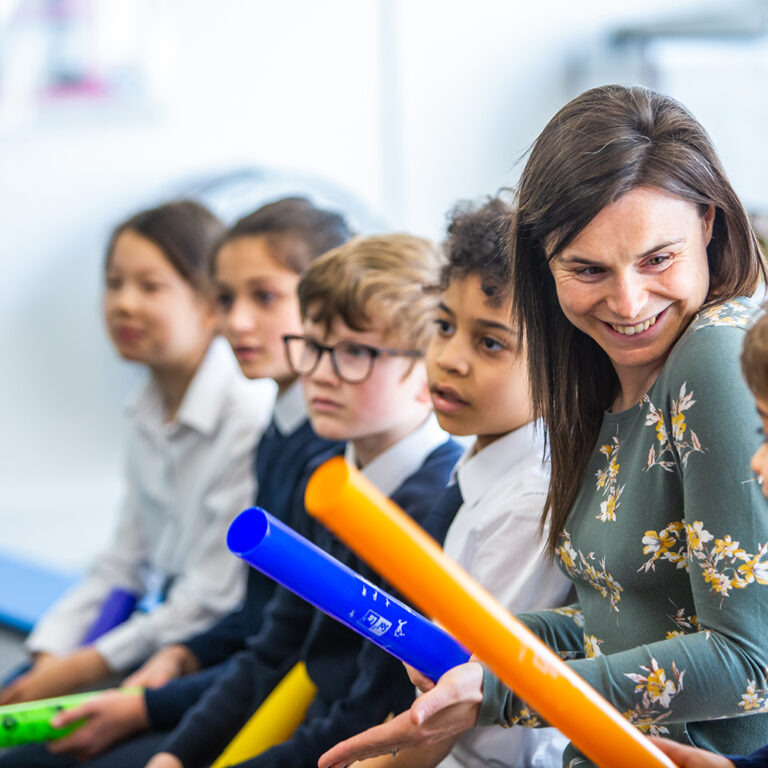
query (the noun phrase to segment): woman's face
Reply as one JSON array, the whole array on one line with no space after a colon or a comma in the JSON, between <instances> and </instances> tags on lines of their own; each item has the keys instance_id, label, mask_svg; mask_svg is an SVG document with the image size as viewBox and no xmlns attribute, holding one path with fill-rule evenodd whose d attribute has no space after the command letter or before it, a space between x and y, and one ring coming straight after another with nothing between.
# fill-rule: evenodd
<instances>
[{"instance_id":1,"label":"woman's face","mask_svg":"<svg viewBox=\"0 0 768 768\"><path fill-rule=\"evenodd\" d=\"M714 213L712 206L702 217L695 205L657 188L640 187L630 191L601 211L550 263L561 308L570 322L595 340L607 354L616 370L623 392L651 383L662 366L672 346L704 302L710 286L706 248L711 236Z\"/></svg>"}]
</instances>

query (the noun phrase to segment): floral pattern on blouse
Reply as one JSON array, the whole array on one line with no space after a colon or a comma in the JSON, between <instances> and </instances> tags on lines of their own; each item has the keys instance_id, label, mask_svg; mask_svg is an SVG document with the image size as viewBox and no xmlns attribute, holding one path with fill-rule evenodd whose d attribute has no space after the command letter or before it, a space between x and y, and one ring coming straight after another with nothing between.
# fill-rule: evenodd
<instances>
[{"instance_id":1,"label":"floral pattern on blouse","mask_svg":"<svg viewBox=\"0 0 768 768\"><path fill-rule=\"evenodd\" d=\"M676 521L669 524L660 531L648 530L642 538L643 548L643 554L652 556L637 569L644 572L654 571L657 561L666 561L674 564L677 569L688 569L687 541L684 521Z\"/></svg>"},{"instance_id":2,"label":"floral pattern on blouse","mask_svg":"<svg viewBox=\"0 0 768 768\"><path fill-rule=\"evenodd\" d=\"M754 308L749 305L734 300L716 305L700 311L693 319L692 325L695 332L707 327L728 326L732 327L747 328L754 316Z\"/></svg>"},{"instance_id":3,"label":"floral pattern on blouse","mask_svg":"<svg viewBox=\"0 0 768 768\"><path fill-rule=\"evenodd\" d=\"M768 560L764 559L768 550L768 542L760 545L756 554L747 553L730 534L717 539L705 529L699 520L686 525L691 561L697 561L703 572L704 580L716 594L720 595L721 602L728 597L733 589L743 589L754 583L761 585L768 585ZM705 545L714 540L713 545L707 549Z\"/></svg>"},{"instance_id":4,"label":"floral pattern on blouse","mask_svg":"<svg viewBox=\"0 0 768 768\"><path fill-rule=\"evenodd\" d=\"M659 667L656 659L652 658L650 667L641 665L640 669L646 674L633 673L624 674L635 683L635 693L641 694L641 701L632 709L624 712L624 716L644 732L656 736L669 733L668 729L660 723L672 715L671 700L683 690L683 681L684 671L679 671L675 663L670 664L672 676L668 678L664 668Z\"/></svg>"},{"instance_id":5,"label":"floral pattern on blouse","mask_svg":"<svg viewBox=\"0 0 768 768\"><path fill-rule=\"evenodd\" d=\"M621 599L622 586L606 569L605 557L598 559L594 551L586 554L576 550L572 546L570 535L565 529L561 535L564 540L562 544L556 548L556 552L568 574L573 578L583 580L588 583L605 598L609 599L611 610L619 612L618 604Z\"/></svg>"},{"instance_id":6,"label":"floral pattern on blouse","mask_svg":"<svg viewBox=\"0 0 768 768\"><path fill-rule=\"evenodd\" d=\"M745 692L738 703L738 707L742 708L745 713L751 713L764 712L768 711L768 689L758 689L756 680L747 680L747 687Z\"/></svg>"},{"instance_id":7,"label":"floral pattern on blouse","mask_svg":"<svg viewBox=\"0 0 768 768\"><path fill-rule=\"evenodd\" d=\"M599 450L600 454L604 455L608 463L607 467L596 472L596 488L602 491L603 499L600 504L600 513L595 517L603 522L616 520L616 512L620 504L619 500L624 490L624 486L618 486L618 475L620 467L618 460L618 455L620 448L620 444L617 434L610 444L602 445Z\"/></svg>"},{"instance_id":8,"label":"floral pattern on blouse","mask_svg":"<svg viewBox=\"0 0 768 768\"><path fill-rule=\"evenodd\" d=\"M646 415L645 426L655 426L656 439L659 443L657 455L656 448L652 443L650 448L646 467L646 471L655 466L659 466L666 471L672 472L675 466L673 445L684 467L691 453L701 453L705 451L697 434L692 429L686 439L686 432L688 428L685 417L685 411L689 410L696 402L693 398L693 391L686 392L687 382L683 382L678 399L673 401L671 415L671 422L672 432L671 441L665 424L663 412L652 403L648 395L644 395L642 402L648 404L648 411Z\"/></svg>"}]
</instances>

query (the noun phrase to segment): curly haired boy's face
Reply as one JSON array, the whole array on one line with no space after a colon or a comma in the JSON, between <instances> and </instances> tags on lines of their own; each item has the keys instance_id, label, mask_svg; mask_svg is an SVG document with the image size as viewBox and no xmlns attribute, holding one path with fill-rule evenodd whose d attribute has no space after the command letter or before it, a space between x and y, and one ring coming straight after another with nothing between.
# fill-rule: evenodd
<instances>
[{"instance_id":1,"label":"curly haired boy's face","mask_svg":"<svg viewBox=\"0 0 768 768\"><path fill-rule=\"evenodd\" d=\"M429 384L436 415L443 429L455 435L477 435L477 448L481 449L498 437L527 423L532 419L525 351L518 348L515 334L510 326L511 301L491 302L483 291L481 275L471 274L463 278L454 278L442 296L436 315L437 328L427 351L427 365Z\"/></svg>"},{"instance_id":2,"label":"curly haired boy's face","mask_svg":"<svg viewBox=\"0 0 768 768\"><path fill-rule=\"evenodd\" d=\"M323 353L313 373L302 377L305 399L313 428L318 435L331 439L353 441L360 460L366 463L420 425L431 411L424 362L402 357L379 356L375 359L371 375L361 383L349 383L341 380L334 370L328 353ZM332 346L342 341L382 348L406 348L400 340L379 330L355 331L338 318L327 333L323 325L308 320L304 321L304 335L324 345Z\"/></svg>"}]
</instances>

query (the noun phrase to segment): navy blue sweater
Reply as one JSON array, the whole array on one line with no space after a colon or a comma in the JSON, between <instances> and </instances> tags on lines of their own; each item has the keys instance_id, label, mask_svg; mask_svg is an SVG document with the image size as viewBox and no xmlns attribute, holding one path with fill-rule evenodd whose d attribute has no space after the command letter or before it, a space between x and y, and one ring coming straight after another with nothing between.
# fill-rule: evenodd
<instances>
[{"instance_id":1,"label":"navy blue sweater","mask_svg":"<svg viewBox=\"0 0 768 768\"><path fill-rule=\"evenodd\" d=\"M210 629L183 642L199 661L202 671L173 681L159 689L147 690L145 697L150 724L154 729L169 730L177 725L186 711L195 703L221 672L221 664L245 648L247 638L257 635L262 626L265 607L275 591L275 582L254 569L249 568L244 604L241 609L224 617ZM255 466L258 487L256 504L281 520L288 521L299 501L303 500L303 479L309 465L320 457L324 460L341 452L344 444L317 437L307 418L296 429L285 435L280 433L273 421L265 431L258 445Z\"/></svg>"},{"instance_id":2,"label":"navy blue sweater","mask_svg":"<svg viewBox=\"0 0 768 768\"><path fill-rule=\"evenodd\" d=\"M409 707L414 691L399 661L280 586L268 605L263 629L237 657L168 739L161 749L177 755L186 768L201 768L211 763L289 669L300 658L319 691L305 719L291 739L240 765L249 768L315 766L319 755L339 741L384 720L388 714ZM446 484L462 449L450 439L434 450L415 473L405 480L390 497L419 523L427 523L431 506ZM338 559L374 582L381 580L325 528L305 514L302 504L293 523L295 528Z\"/></svg>"}]
</instances>

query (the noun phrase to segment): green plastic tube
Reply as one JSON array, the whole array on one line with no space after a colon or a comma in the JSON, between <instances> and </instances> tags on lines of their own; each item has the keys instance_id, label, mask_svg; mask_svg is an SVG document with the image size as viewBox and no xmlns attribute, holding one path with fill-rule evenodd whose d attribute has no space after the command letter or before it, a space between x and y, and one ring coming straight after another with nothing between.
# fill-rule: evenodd
<instances>
[{"instance_id":1,"label":"green plastic tube","mask_svg":"<svg viewBox=\"0 0 768 768\"><path fill-rule=\"evenodd\" d=\"M95 691L4 706L0 706L0 748L47 741L57 739L67 735L83 724L83 719L64 728L56 729L50 723L59 712L74 708L104 692ZM142 688L126 688L121 690L127 693L139 693Z\"/></svg>"}]
</instances>

